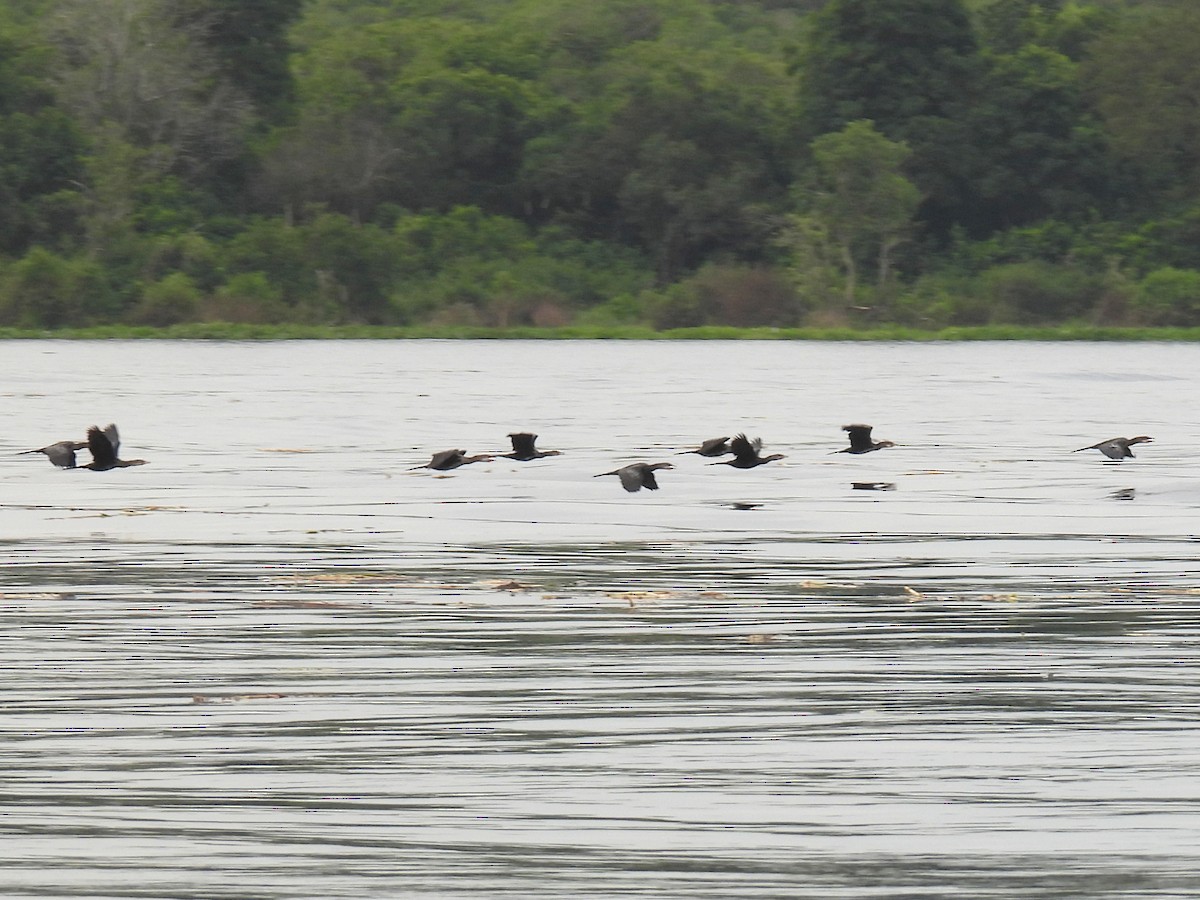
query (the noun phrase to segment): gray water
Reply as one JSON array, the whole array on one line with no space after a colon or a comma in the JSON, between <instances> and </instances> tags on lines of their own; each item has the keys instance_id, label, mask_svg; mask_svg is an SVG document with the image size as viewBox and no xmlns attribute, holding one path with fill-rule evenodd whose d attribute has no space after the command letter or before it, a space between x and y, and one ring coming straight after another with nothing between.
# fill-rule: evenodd
<instances>
[{"instance_id":1,"label":"gray water","mask_svg":"<svg viewBox=\"0 0 1200 900\"><path fill-rule=\"evenodd\" d=\"M291 898L459 897L1192 898L1200 895L1198 470L1200 347L1187 345L389 342L243 344L0 342L5 427L0 446L0 897ZM107 473L56 470L42 457L12 455L112 421L121 425L122 454L151 464ZM439 450L502 451L509 431L531 430L564 455L528 463L499 460L444 473L413 469ZM741 430L785 459L747 472L675 452ZM631 460L673 461L656 492L625 493L606 472ZM859 457L838 453L847 421L865 421L899 446ZM1119 434L1155 437L1120 464L1076 448ZM853 481L894 482L891 492L851 490Z\"/></svg>"}]
</instances>

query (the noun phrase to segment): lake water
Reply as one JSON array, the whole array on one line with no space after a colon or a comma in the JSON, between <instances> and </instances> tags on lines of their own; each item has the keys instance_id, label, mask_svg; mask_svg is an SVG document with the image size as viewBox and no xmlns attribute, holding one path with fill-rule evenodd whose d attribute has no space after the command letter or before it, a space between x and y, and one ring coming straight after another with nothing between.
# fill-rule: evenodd
<instances>
[{"instance_id":1,"label":"lake water","mask_svg":"<svg viewBox=\"0 0 1200 900\"><path fill-rule=\"evenodd\" d=\"M76 343L0 342L5 428L0 443L0 896L119 898L653 897L658 898L1193 898L1200 895L1200 466L1200 346L1176 344L914 344L517 342ZM103 473L55 470L41 455L13 455L113 421L122 427L122 454L151 464ZM530 430L564 455L526 463L498 460L443 473L415 469L438 450L502 451L509 431ZM742 430L787 458L747 472L675 452ZM657 491L629 494L603 473L634 460L674 462ZM843 455L841 425L861 420L899 446L862 456ZM1153 435L1123 463L1072 450L1114 435ZM851 490L858 480L894 483L892 491Z\"/></svg>"}]
</instances>

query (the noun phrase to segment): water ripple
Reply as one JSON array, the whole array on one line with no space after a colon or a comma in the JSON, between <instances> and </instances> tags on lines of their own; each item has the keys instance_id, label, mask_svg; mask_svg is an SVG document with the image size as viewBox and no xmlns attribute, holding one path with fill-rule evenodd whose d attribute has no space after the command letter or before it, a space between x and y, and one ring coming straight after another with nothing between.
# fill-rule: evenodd
<instances>
[{"instance_id":1,"label":"water ripple","mask_svg":"<svg viewBox=\"0 0 1200 900\"><path fill-rule=\"evenodd\" d=\"M99 383L114 383L133 358L142 373L119 398L74 392L54 411L32 386L59 370L65 344L12 344L16 433L59 437L60 422L112 417L151 465L109 475L59 472L14 456L0 508L0 650L6 663L0 703L0 896L118 898L474 897L835 898L1190 898L1200 895L1200 792L1196 787L1200 579L1187 448L1200 439L1174 423L1195 392L1196 347L1112 347L1102 411L1079 402L1093 369L1087 347L539 345L540 369L514 364L522 345L83 345ZM659 457L736 424L789 455L781 465L743 474L680 456L657 494L630 496L592 476L622 458L594 442ZM445 443L483 450L529 419L564 456L528 466L498 461L441 477L406 470ZM879 421L906 445L860 460L832 454L847 413ZM1116 431L1118 421L1157 436L1132 465L1111 465L1069 451ZM656 382L654 421L632 424L624 397L642 379ZM717 386L694 361L715 348L729 357ZM196 442L196 417L221 426L223 449ZM460 391L464 347L485 381ZM849 490L862 478L898 484L885 494ZM830 435L779 416L796 408ZM1040 437L1012 441L1014 421ZM864 395L861 372L882 373Z\"/></svg>"}]
</instances>

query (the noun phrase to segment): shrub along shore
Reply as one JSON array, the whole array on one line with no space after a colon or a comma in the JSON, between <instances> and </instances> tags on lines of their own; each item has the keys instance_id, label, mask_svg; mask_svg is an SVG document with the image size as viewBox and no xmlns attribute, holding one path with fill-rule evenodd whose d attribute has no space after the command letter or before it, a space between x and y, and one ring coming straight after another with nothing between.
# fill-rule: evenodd
<instances>
[{"instance_id":1,"label":"shrub along shore","mask_svg":"<svg viewBox=\"0 0 1200 900\"><path fill-rule=\"evenodd\" d=\"M1006 341L1183 342L1200 341L1200 328L1103 327L1090 325L949 327L932 331L899 326L864 329L836 328L743 328L711 326L658 330L636 326L538 328L534 327L491 328L469 327L330 325L268 325L213 322L184 324L165 327L110 325L54 330L0 328L0 340L184 340L207 341L373 340L743 340L944 342L959 341Z\"/></svg>"},{"instance_id":2,"label":"shrub along shore","mask_svg":"<svg viewBox=\"0 0 1200 900\"><path fill-rule=\"evenodd\" d=\"M1175 336L1200 325L1200 153L1195 110L1200 91L1200 3L1189 0L448 0L19 0L0 7L0 326L39 336L321 337L332 336L942 339Z\"/></svg>"}]
</instances>

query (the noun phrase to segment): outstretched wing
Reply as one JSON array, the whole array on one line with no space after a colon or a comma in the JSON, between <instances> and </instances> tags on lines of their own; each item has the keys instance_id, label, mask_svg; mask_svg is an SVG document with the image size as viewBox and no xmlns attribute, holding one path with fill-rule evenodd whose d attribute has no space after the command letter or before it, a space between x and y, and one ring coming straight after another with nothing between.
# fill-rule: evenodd
<instances>
[{"instance_id":1,"label":"outstretched wing","mask_svg":"<svg viewBox=\"0 0 1200 900\"><path fill-rule=\"evenodd\" d=\"M1133 455L1129 447L1127 442L1122 439L1117 438L1103 442L1096 446L1105 456L1114 459L1122 459Z\"/></svg>"},{"instance_id":2,"label":"outstretched wing","mask_svg":"<svg viewBox=\"0 0 1200 900\"><path fill-rule=\"evenodd\" d=\"M88 448L87 442L65 440L40 448L22 451L18 451L18 455L41 453L45 455L54 466L65 468L76 468L76 450Z\"/></svg>"},{"instance_id":3,"label":"outstretched wing","mask_svg":"<svg viewBox=\"0 0 1200 900\"><path fill-rule=\"evenodd\" d=\"M431 460L426 467L432 469L437 469L442 470L456 467L462 464L465 451L457 449L450 449L433 454Z\"/></svg>"},{"instance_id":4,"label":"outstretched wing","mask_svg":"<svg viewBox=\"0 0 1200 900\"><path fill-rule=\"evenodd\" d=\"M111 425L103 430L93 425L87 431L88 447L93 459L93 465L100 467L112 466L117 460L116 448L113 441L110 437L110 432L114 437L116 433L115 426Z\"/></svg>"},{"instance_id":5,"label":"outstretched wing","mask_svg":"<svg viewBox=\"0 0 1200 900\"><path fill-rule=\"evenodd\" d=\"M61 441L47 447L42 450L53 465L64 468L76 468L76 457L75 450L86 446L79 442L69 441Z\"/></svg>"},{"instance_id":6,"label":"outstretched wing","mask_svg":"<svg viewBox=\"0 0 1200 900\"><path fill-rule=\"evenodd\" d=\"M535 444L537 435L532 433L511 433L508 435L512 443L514 456L531 456L536 453Z\"/></svg>"},{"instance_id":7,"label":"outstretched wing","mask_svg":"<svg viewBox=\"0 0 1200 900\"><path fill-rule=\"evenodd\" d=\"M119 457L120 438L117 427L114 423L111 423L103 429L103 433L111 445L114 457Z\"/></svg>"},{"instance_id":8,"label":"outstretched wing","mask_svg":"<svg viewBox=\"0 0 1200 900\"><path fill-rule=\"evenodd\" d=\"M1118 460L1133 456L1127 441L1122 438L1113 438L1079 449L1082 450L1094 449L1098 450L1108 458Z\"/></svg>"},{"instance_id":9,"label":"outstretched wing","mask_svg":"<svg viewBox=\"0 0 1200 900\"><path fill-rule=\"evenodd\" d=\"M637 492L643 487L643 472L638 466L626 466L616 471L625 490L629 492ZM653 483L653 473L649 473L649 482L645 484L652 489L657 489L657 485Z\"/></svg>"},{"instance_id":10,"label":"outstretched wing","mask_svg":"<svg viewBox=\"0 0 1200 900\"><path fill-rule=\"evenodd\" d=\"M763 443L759 437L751 440L743 433L736 436L730 442L730 449L734 454L737 460L745 460L750 461L756 459Z\"/></svg>"},{"instance_id":11,"label":"outstretched wing","mask_svg":"<svg viewBox=\"0 0 1200 900\"><path fill-rule=\"evenodd\" d=\"M851 452L862 452L872 449L872 444L871 435L873 426L860 424L844 425L842 429L849 435L850 447Z\"/></svg>"}]
</instances>

